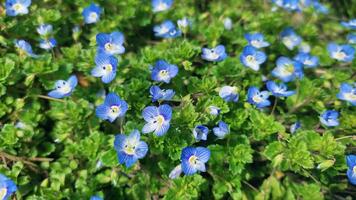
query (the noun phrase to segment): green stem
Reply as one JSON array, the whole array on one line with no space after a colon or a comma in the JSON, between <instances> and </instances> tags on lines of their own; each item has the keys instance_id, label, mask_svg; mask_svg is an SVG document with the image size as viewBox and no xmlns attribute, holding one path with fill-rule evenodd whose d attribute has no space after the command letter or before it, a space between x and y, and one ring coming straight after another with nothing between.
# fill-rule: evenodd
<instances>
[{"instance_id":1,"label":"green stem","mask_svg":"<svg viewBox=\"0 0 356 200\"><path fill-rule=\"evenodd\" d=\"M276 96L273 107L272 108L271 115L273 115L277 105L278 99Z\"/></svg>"}]
</instances>

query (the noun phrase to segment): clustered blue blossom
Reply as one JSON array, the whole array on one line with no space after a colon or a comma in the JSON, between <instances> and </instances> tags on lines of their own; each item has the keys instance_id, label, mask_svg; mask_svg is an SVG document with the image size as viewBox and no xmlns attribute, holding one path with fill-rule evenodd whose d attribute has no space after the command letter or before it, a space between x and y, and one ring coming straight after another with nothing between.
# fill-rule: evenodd
<instances>
[{"instance_id":1,"label":"clustered blue blossom","mask_svg":"<svg viewBox=\"0 0 356 200\"><path fill-rule=\"evenodd\" d=\"M9 199L9 198L13 193L17 191L17 187L13 181L9 178L6 176L2 174L0 174L0 198L1 200L5 200Z\"/></svg>"}]
</instances>

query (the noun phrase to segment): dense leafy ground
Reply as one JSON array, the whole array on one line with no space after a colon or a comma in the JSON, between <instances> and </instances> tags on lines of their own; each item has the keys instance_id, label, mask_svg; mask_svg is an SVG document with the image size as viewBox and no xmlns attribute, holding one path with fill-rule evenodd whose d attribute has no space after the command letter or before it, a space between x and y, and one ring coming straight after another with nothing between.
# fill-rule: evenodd
<instances>
[{"instance_id":1,"label":"dense leafy ground","mask_svg":"<svg viewBox=\"0 0 356 200\"><path fill-rule=\"evenodd\" d=\"M347 21L356 15L355 1L339 1L334 4L324 3L330 9L328 14L319 13L311 5L300 12L286 10L268 1L257 0L185 1L176 1L169 10L153 13L151 1L133 0L109 0L96 2L101 8L100 21L90 24L84 24L82 10L91 3L84 0L32 1L27 15L7 16L4 4L0 6L0 155L1 159L0 172L13 180L17 186L16 199L88 199L94 194L106 199L334 199L349 199L356 196L355 186L348 182L346 156L355 153L355 137L356 116L355 107L350 103L337 98L342 83L354 84L355 79L356 59L350 62L340 62L330 57L327 48L328 43L347 44L346 36L353 31L340 25L340 21ZM247 90L252 86L266 91L265 79L279 80L270 73L276 66L276 60L282 56L293 58L298 52L298 46L291 51L283 44L280 34L286 27L291 27L311 49L310 53L320 59L317 68L304 68L304 77L286 83L289 89L297 93L285 98L268 97L272 105L259 109L248 102ZM148 106L155 106L166 104L172 106L172 117L169 130L165 135L141 134L141 140L148 144L148 154L130 167L120 164L114 146L115 135L122 133L127 135L137 128L140 132L145 123L141 112ZM119 61L116 77L108 84L91 75L97 52L96 34L121 31L125 38L125 53L116 56ZM170 171L181 163L181 152L187 146L206 147L211 151L210 159L205 163L206 171L189 176L184 174L174 179L169 178ZM263 33L270 45L261 50L268 56L257 72L243 65L239 57L247 42L243 35L255 32ZM128 110L124 116L112 122L99 119L94 112L109 92L115 93L128 103ZM175 22L187 16L191 23L180 37L164 39L154 36L153 27L168 19ZM178 66L178 74L168 83L152 81L150 67L161 59ZM79 83L70 96L60 99L47 96L58 80L66 80L72 75L76 75ZM36 31L37 26L45 23L54 26L52 35L57 41L56 47L48 51L39 48L40 35ZM202 47L212 48L219 44L225 45L227 57L219 62L211 62L201 59ZM172 100L151 102L150 89L154 84L166 89L172 89L176 92ZM338 127L328 127L321 123L319 117L326 110L337 110L340 114ZM238 102L227 102L219 96L220 89L226 85L235 86L239 97ZM198 125L204 125L210 129L207 140L196 141L192 130ZM229 125L229 134L219 140L212 132L220 120ZM33 46L34 57L15 47L14 39L23 39ZM219 115L211 115L209 106L215 106L221 109ZM299 121L302 127L291 134L290 126ZM227 18L231 18L232 26L230 30Z\"/></svg>"}]
</instances>

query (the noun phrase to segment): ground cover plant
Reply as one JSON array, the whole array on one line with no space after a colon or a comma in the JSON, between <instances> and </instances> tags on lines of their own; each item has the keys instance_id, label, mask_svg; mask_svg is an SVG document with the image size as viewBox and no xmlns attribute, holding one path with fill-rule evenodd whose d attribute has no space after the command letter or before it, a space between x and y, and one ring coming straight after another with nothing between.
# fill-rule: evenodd
<instances>
[{"instance_id":1,"label":"ground cover plant","mask_svg":"<svg viewBox=\"0 0 356 200\"><path fill-rule=\"evenodd\" d=\"M356 1L280 0L151 0L107 0L103 1L67 0L5 0L0 7L0 199L50 200L55 199L183 199L313 199L351 199L356 196L356 154L355 143L356 111L355 55L356 33Z\"/></svg>"}]
</instances>

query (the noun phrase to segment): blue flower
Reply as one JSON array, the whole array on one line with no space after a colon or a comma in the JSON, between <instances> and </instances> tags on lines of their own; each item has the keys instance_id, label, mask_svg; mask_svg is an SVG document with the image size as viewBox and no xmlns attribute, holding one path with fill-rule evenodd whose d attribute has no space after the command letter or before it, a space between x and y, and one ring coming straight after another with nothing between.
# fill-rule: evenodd
<instances>
[{"instance_id":1,"label":"blue flower","mask_svg":"<svg viewBox=\"0 0 356 200\"><path fill-rule=\"evenodd\" d=\"M286 90L288 89L286 85L283 83L278 84L273 81L268 81L266 84L267 88L274 96L279 97L287 97L295 94L295 91L290 91Z\"/></svg>"},{"instance_id":2,"label":"blue flower","mask_svg":"<svg viewBox=\"0 0 356 200\"><path fill-rule=\"evenodd\" d=\"M138 159L142 159L146 155L148 150L148 146L146 142L142 141L140 141L140 134L138 130L133 130L130 134L129 136L123 135L125 134L120 134L115 136L114 147L117 152L118 159L120 164L125 164L127 168L128 167L131 167Z\"/></svg>"},{"instance_id":3,"label":"blue flower","mask_svg":"<svg viewBox=\"0 0 356 200\"><path fill-rule=\"evenodd\" d=\"M174 90L170 89L164 90L166 89L160 89L160 87L158 86L151 86L150 91L150 93L152 97L152 102L159 101L171 100L175 94Z\"/></svg>"},{"instance_id":4,"label":"blue flower","mask_svg":"<svg viewBox=\"0 0 356 200\"><path fill-rule=\"evenodd\" d=\"M213 106L209 106L208 109L210 114L215 116L219 115L221 110L219 109L221 108L211 105Z\"/></svg>"},{"instance_id":5,"label":"blue flower","mask_svg":"<svg viewBox=\"0 0 356 200\"><path fill-rule=\"evenodd\" d=\"M248 90L248 95L247 93L248 101L249 103L255 105L256 105L257 108L261 108L265 107L270 106L271 103L270 102L268 99L269 95L269 92L267 91L259 91L259 89L255 87L250 87Z\"/></svg>"},{"instance_id":6,"label":"blue flower","mask_svg":"<svg viewBox=\"0 0 356 200\"><path fill-rule=\"evenodd\" d=\"M233 25L232 22L231 18L227 17L228 18L225 18L223 22L225 30L226 29L227 30L231 30Z\"/></svg>"},{"instance_id":7,"label":"blue flower","mask_svg":"<svg viewBox=\"0 0 356 200\"><path fill-rule=\"evenodd\" d=\"M290 131L292 134L296 132L297 130L301 128L301 123L298 121L296 122L290 126Z\"/></svg>"},{"instance_id":8,"label":"blue flower","mask_svg":"<svg viewBox=\"0 0 356 200\"><path fill-rule=\"evenodd\" d=\"M225 122L221 121L218 123L218 127L214 127L213 130L214 135L221 139L225 137L226 134L229 134L229 127Z\"/></svg>"},{"instance_id":9,"label":"blue flower","mask_svg":"<svg viewBox=\"0 0 356 200\"><path fill-rule=\"evenodd\" d=\"M347 158L346 159L348 168L347 172L347 176L351 184L356 185L356 155L349 155L345 157Z\"/></svg>"},{"instance_id":10,"label":"blue flower","mask_svg":"<svg viewBox=\"0 0 356 200\"><path fill-rule=\"evenodd\" d=\"M353 33L347 35L347 39L348 43L352 44L356 44L356 34L351 34Z\"/></svg>"},{"instance_id":11,"label":"blue flower","mask_svg":"<svg viewBox=\"0 0 356 200\"><path fill-rule=\"evenodd\" d=\"M96 108L96 114L100 119L104 120L108 120L111 122L113 122L116 118L121 117L123 117L128 109L128 104L117 95L114 93L109 93L106 97L104 103L100 105Z\"/></svg>"},{"instance_id":12,"label":"blue flower","mask_svg":"<svg viewBox=\"0 0 356 200\"><path fill-rule=\"evenodd\" d=\"M101 79L104 83L108 83L112 81L115 78L117 70L118 60L113 56L105 54L100 54L96 56L95 60L96 66L91 72L92 76L97 77L101 77Z\"/></svg>"},{"instance_id":13,"label":"blue flower","mask_svg":"<svg viewBox=\"0 0 356 200\"><path fill-rule=\"evenodd\" d=\"M48 39L44 40L41 40L40 43L40 48L47 50L49 50L55 47L57 44L56 40L54 38L50 38L47 40Z\"/></svg>"},{"instance_id":14,"label":"blue flower","mask_svg":"<svg viewBox=\"0 0 356 200\"><path fill-rule=\"evenodd\" d=\"M313 6L316 11L323 14L327 14L329 13L329 9L324 5L322 4L317 0L313 0Z\"/></svg>"},{"instance_id":15,"label":"blue flower","mask_svg":"<svg viewBox=\"0 0 356 200\"><path fill-rule=\"evenodd\" d=\"M53 29L52 25L48 24L42 24L38 27L37 28L37 32L42 36L47 36L52 33Z\"/></svg>"},{"instance_id":16,"label":"blue flower","mask_svg":"<svg viewBox=\"0 0 356 200\"><path fill-rule=\"evenodd\" d=\"M170 172L169 177L171 179L175 179L177 178L181 175L182 171L182 167L180 163L179 165L178 165Z\"/></svg>"},{"instance_id":17,"label":"blue flower","mask_svg":"<svg viewBox=\"0 0 356 200\"><path fill-rule=\"evenodd\" d=\"M324 112L320 115L320 122L326 126L330 127L334 127L339 125L339 119L338 121L339 113L336 111L332 110L328 110Z\"/></svg>"},{"instance_id":18,"label":"blue flower","mask_svg":"<svg viewBox=\"0 0 356 200\"><path fill-rule=\"evenodd\" d=\"M102 200L104 199L98 196L91 196L90 200Z\"/></svg>"},{"instance_id":19,"label":"blue flower","mask_svg":"<svg viewBox=\"0 0 356 200\"><path fill-rule=\"evenodd\" d=\"M265 53L261 51L258 51L255 47L251 46L246 46L243 50L242 54L240 56L240 60L244 65L245 66L250 68L254 70L254 71L258 71L260 69L260 65L265 62L267 58Z\"/></svg>"},{"instance_id":20,"label":"blue flower","mask_svg":"<svg viewBox=\"0 0 356 200\"><path fill-rule=\"evenodd\" d=\"M14 16L28 14L29 10L28 8L31 4L31 0L6 0L5 9L6 7L6 14L9 16Z\"/></svg>"},{"instance_id":21,"label":"blue flower","mask_svg":"<svg viewBox=\"0 0 356 200\"><path fill-rule=\"evenodd\" d=\"M183 18L179 20L177 20L177 24L180 29L184 32L185 32L187 31L189 26L191 25L191 21L186 17Z\"/></svg>"},{"instance_id":22,"label":"blue flower","mask_svg":"<svg viewBox=\"0 0 356 200\"><path fill-rule=\"evenodd\" d=\"M309 53L311 50L311 48L309 44L302 42L299 46L298 50L299 50L300 53Z\"/></svg>"},{"instance_id":23,"label":"blue flower","mask_svg":"<svg viewBox=\"0 0 356 200\"><path fill-rule=\"evenodd\" d=\"M327 48L330 56L335 59L339 61L346 62L351 62L354 58L355 53L355 49L350 45L346 44L347 45L339 45L335 43L329 43Z\"/></svg>"},{"instance_id":24,"label":"blue flower","mask_svg":"<svg viewBox=\"0 0 356 200\"><path fill-rule=\"evenodd\" d=\"M272 70L272 74L273 76L278 78L284 82L288 82L293 80L296 78L297 78L301 79L303 76L303 67L301 63L294 61L286 57L281 57L279 58L278 58L276 63L277 67Z\"/></svg>"},{"instance_id":25,"label":"blue flower","mask_svg":"<svg viewBox=\"0 0 356 200\"><path fill-rule=\"evenodd\" d=\"M214 48L208 49L210 48L202 48L202 59L209 61L213 61L217 62L222 61L227 57L227 55L225 51L225 47L223 45L219 45Z\"/></svg>"},{"instance_id":26,"label":"blue flower","mask_svg":"<svg viewBox=\"0 0 356 200\"><path fill-rule=\"evenodd\" d=\"M285 28L280 34L281 39L283 44L290 50L292 50L301 43L302 40L300 36L296 34L294 30L291 28Z\"/></svg>"},{"instance_id":27,"label":"blue flower","mask_svg":"<svg viewBox=\"0 0 356 200\"><path fill-rule=\"evenodd\" d=\"M142 113L143 119L147 122L144 126L142 130L143 133L147 133L154 132L155 135L159 136L163 136L168 130L170 126L170 122L172 115L172 109L169 105L163 104L158 107L154 106L149 106L144 109Z\"/></svg>"},{"instance_id":28,"label":"blue flower","mask_svg":"<svg viewBox=\"0 0 356 200\"><path fill-rule=\"evenodd\" d=\"M237 102L239 98L239 96L237 92L237 87L233 86L234 87L230 86L224 86L220 89L219 94L219 96L225 100L227 102Z\"/></svg>"},{"instance_id":29,"label":"blue flower","mask_svg":"<svg viewBox=\"0 0 356 200\"><path fill-rule=\"evenodd\" d=\"M264 40L264 38L263 34L259 33L254 33L252 34L245 34L245 39L248 41L249 45L250 45L256 48L261 48L266 47L270 45L270 43L268 43L268 42Z\"/></svg>"},{"instance_id":30,"label":"blue flower","mask_svg":"<svg viewBox=\"0 0 356 200\"><path fill-rule=\"evenodd\" d=\"M356 106L356 84L355 82L353 87L351 84L343 83L342 83L340 87L339 93L337 94L337 98L341 100L344 100L349 102L354 106Z\"/></svg>"},{"instance_id":31,"label":"blue flower","mask_svg":"<svg viewBox=\"0 0 356 200\"><path fill-rule=\"evenodd\" d=\"M182 169L185 175L192 175L199 171L204 172L206 171L205 163L209 160L210 156L210 151L208 148L202 147L186 147L182 150L181 157L181 161Z\"/></svg>"},{"instance_id":32,"label":"blue flower","mask_svg":"<svg viewBox=\"0 0 356 200\"><path fill-rule=\"evenodd\" d=\"M70 96L74 89L77 85L78 81L76 76L74 75L72 75L67 81L63 80L59 80L55 82L55 89L48 93L48 97L49 96L53 98L63 98L69 96Z\"/></svg>"},{"instance_id":33,"label":"blue flower","mask_svg":"<svg viewBox=\"0 0 356 200\"><path fill-rule=\"evenodd\" d=\"M177 75L178 71L178 67L175 65L170 64L163 60L158 60L153 67L152 65L151 68L151 76L152 80L159 82L162 82L169 83L171 79Z\"/></svg>"},{"instance_id":34,"label":"blue flower","mask_svg":"<svg viewBox=\"0 0 356 200\"><path fill-rule=\"evenodd\" d=\"M154 34L156 37L165 38L173 38L177 37L181 35L181 31L180 30L176 28L175 24L171 21L169 20L167 20L165 21L159 25L155 25L153 29L154 33Z\"/></svg>"},{"instance_id":35,"label":"blue flower","mask_svg":"<svg viewBox=\"0 0 356 200\"><path fill-rule=\"evenodd\" d=\"M110 34L102 33L97 34L96 37L96 41L98 45L98 53L100 54L102 53L110 55L123 54L125 51L125 47L123 46L124 40L124 35L120 32L115 31Z\"/></svg>"},{"instance_id":36,"label":"blue flower","mask_svg":"<svg viewBox=\"0 0 356 200\"><path fill-rule=\"evenodd\" d=\"M318 57L310 55L309 53L303 53L301 52L297 54L294 58L294 60L295 60L301 63L306 67L304 68L314 68L318 66L319 62L319 61Z\"/></svg>"},{"instance_id":37,"label":"blue flower","mask_svg":"<svg viewBox=\"0 0 356 200\"><path fill-rule=\"evenodd\" d=\"M82 13L83 18L84 16L84 21L86 24L90 24L98 22L100 20L100 16L101 12L102 12L100 7L93 3L91 3L88 7L84 8L83 12Z\"/></svg>"},{"instance_id":38,"label":"blue flower","mask_svg":"<svg viewBox=\"0 0 356 200\"><path fill-rule=\"evenodd\" d=\"M207 140L207 137L209 130L206 126L202 125L197 125L193 130L193 134L194 138L198 141L203 140Z\"/></svg>"},{"instance_id":39,"label":"blue flower","mask_svg":"<svg viewBox=\"0 0 356 200\"><path fill-rule=\"evenodd\" d=\"M172 5L173 4L173 0L152 0L152 6L153 12L159 12L168 10Z\"/></svg>"},{"instance_id":40,"label":"blue flower","mask_svg":"<svg viewBox=\"0 0 356 200\"><path fill-rule=\"evenodd\" d=\"M345 22L346 21L341 22L341 25L347 28L354 30L356 30L356 18L354 19L349 20L351 21Z\"/></svg>"},{"instance_id":41,"label":"blue flower","mask_svg":"<svg viewBox=\"0 0 356 200\"><path fill-rule=\"evenodd\" d=\"M0 198L1 200L5 200L9 199L9 198L13 193L17 191L17 188L14 182L10 179L4 175L2 174L0 174Z\"/></svg>"},{"instance_id":42,"label":"blue flower","mask_svg":"<svg viewBox=\"0 0 356 200\"><path fill-rule=\"evenodd\" d=\"M20 50L20 54L25 54L29 56L35 58L39 56L35 54L34 55L32 48L30 44L24 40L15 40L15 46Z\"/></svg>"}]
</instances>

